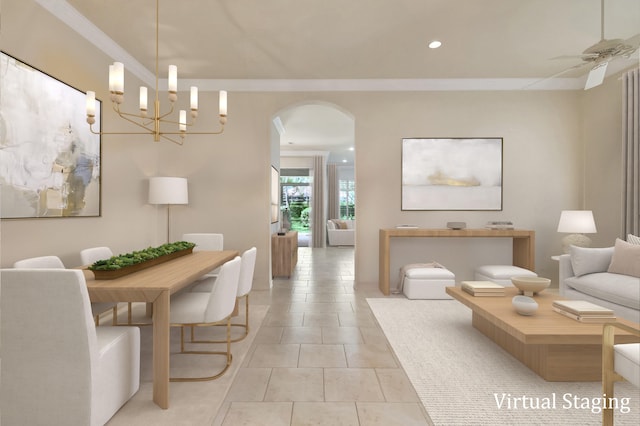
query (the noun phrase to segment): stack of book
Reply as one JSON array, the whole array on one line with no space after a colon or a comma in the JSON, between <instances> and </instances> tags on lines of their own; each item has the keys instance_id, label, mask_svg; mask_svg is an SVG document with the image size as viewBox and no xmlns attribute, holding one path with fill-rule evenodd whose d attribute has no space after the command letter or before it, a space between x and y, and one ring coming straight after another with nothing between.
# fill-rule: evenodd
<instances>
[{"instance_id":1,"label":"stack of book","mask_svg":"<svg viewBox=\"0 0 640 426\"><path fill-rule=\"evenodd\" d=\"M616 319L613 310L586 301L578 300L555 300L552 305L553 310L563 315L578 321L586 323L601 323L615 321Z\"/></svg>"},{"instance_id":2,"label":"stack of book","mask_svg":"<svg viewBox=\"0 0 640 426\"><path fill-rule=\"evenodd\" d=\"M488 221L485 227L489 229L498 230L504 229L509 230L515 229L514 228L514 224L510 221Z\"/></svg>"},{"instance_id":3,"label":"stack of book","mask_svg":"<svg viewBox=\"0 0 640 426\"><path fill-rule=\"evenodd\" d=\"M490 281L462 281L461 286L462 290L474 296L504 296L505 292L504 287L500 285Z\"/></svg>"}]
</instances>

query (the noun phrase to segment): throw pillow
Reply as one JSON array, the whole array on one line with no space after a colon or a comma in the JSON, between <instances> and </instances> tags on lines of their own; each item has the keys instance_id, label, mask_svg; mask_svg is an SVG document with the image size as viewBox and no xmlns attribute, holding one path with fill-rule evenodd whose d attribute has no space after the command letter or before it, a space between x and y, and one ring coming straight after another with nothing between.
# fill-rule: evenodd
<instances>
[{"instance_id":1,"label":"throw pillow","mask_svg":"<svg viewBox=\"0 0 640 426\"><path fill-rule=\"evenodd\" d=\"M599 248L586 248L571 245L570 248L571 264L576 277L592 273L602 272L606 272L611 262L611 258L615 247Z\"/></svg>"},{"instance_id":2,"label":"throw pillow","mask_svg":"<svg viewBox=\"0 0 640 426\"><path fill-rule=\"evenodd\" d=\"M336 223L339 229L348 229L347 225L345 221L336 221Z\"/></svg>"},{"instance_id":3,"label":"throw pillow","mask_svg":"<svg viewBox=\"0 0 640 426\"><path fill-rule=\"evenodd\" d=\"M640 245L632 244L618 238L616 241L613 255L611 263L608 269L608 272L631 276L640 278Z\"/></svg>"},{"instance_id":4,"label":"throw pillow","mask_svg":"<svg viewBox=\"0 0 640 426\"><path fill-rule=\"evenodd\" d=\"M632 243L630 244L640 245L640 237L632 234L628 234L627 238L627 242Z\"/></svg>"}]
</instances>

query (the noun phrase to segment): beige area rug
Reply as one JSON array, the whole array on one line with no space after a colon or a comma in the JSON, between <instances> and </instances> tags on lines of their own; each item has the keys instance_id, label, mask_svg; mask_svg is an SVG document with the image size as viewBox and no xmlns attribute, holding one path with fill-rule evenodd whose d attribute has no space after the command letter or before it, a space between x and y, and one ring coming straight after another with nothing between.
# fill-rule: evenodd
<instances>
[{"instance_id":1,"label":"beige area rug","mask_svg":"<svg viewBox=\"0 0 640 426\"><path fill-rule=\"evenodd\" d=\"M232 344L233 361L231 366L224 375L215 380L203 382L170 382L170 407L164 411L152 402L152 328L148 326L141 327L141 384L139 390L130 401L117 412L107 424L111 426L186 425L211 425L219 409L223 402L237 372L242 363L269 308L265 305L251 305L250 310L250 334L243 340ZM179 329L171 329L171 376L204 376L213 374L224 364L225 358L221 356L208 356L179 354L180 334ZM215 327L215 330L197 330L196 338L224 338L226 327ZM224 350L226 345L191 345L187 348L209 350ZM234 327L232 337L240 335L245 331L239 327Z\"/></svg>"},{"instance_id":2,"label":"beige area rug","mask_svg":"<svg viewBox=\"0 0 640 426\"><path fill-rule=\"evenodd\" d=\"M410 300L402 298L367 298L368 303L435 425L601 425L598 398L602 396L600 382L547 382L471 326L471 310L454 300ZM615 412L615 425L640 425L640 390L625 382L615 384L616 398L628 397L627 413Z\"/></svg>"}]
</instances>

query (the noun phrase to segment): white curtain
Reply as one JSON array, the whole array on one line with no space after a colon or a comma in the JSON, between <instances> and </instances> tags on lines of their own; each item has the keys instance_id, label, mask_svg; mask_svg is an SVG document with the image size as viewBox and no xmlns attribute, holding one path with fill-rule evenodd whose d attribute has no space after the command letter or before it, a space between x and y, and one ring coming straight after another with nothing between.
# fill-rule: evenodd
<instances>
[{"instance_id":1,"label":"white curtain","mask_svg":"<svg viewBox=\"0 0 640 426\"><path fill-rule=\"evenodd\" d=\"M336 164L328 164L327 167L328 201L327 204L328 219L340 219L339 198L339 193L338 170Z\"/></svg>"},{"instance_id":2,"label":"white curtain","mask_svg":"<svg viewBox=\"0 0 640 426\"><path fill-rule=\"evenodd\" d=\"M325 195L324 191L325 181L325 162L323 156L314 156L313 159L314 166L313 183L313 203L311 223L312 229L312 237L311 246L315 248L321 248L325 246L325 232L326 227L324 219L325 201L324 203Z\"/></svg>"},{"instance_id":3,"label":"white curtain","mask_svg":"<svg viewBox=\"0 0 640 426\"><path fill-rule=\"evenodd\" d=\"M640 69L635 69L623 74L623 92L622 96L623 102L622 108L623 112L622 128L623 144L623 189L624 193L623 204L623 237L629 234L640 235Z\"/></svg>"}]
</instances>

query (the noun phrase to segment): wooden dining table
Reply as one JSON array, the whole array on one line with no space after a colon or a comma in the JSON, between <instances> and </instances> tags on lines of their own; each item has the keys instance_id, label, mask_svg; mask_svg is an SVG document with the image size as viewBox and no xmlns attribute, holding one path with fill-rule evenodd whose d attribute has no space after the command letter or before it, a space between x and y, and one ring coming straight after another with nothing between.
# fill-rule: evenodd
<instances>
[{"instance_id":1,"label":"wooden dining table","mask_svg":"<svg viewBox=\"0 0 640 426\"><path fill-rule=\"evenodd\" d=\"M200 277L239 255L238 251L231 250L221 251L197 251L175 259L117 278L109 280L96 280L90 270L85 269L85 275L89 294L91 302L146 302L152 305L153 347L153 400L160 408L169 409L170 332L170 303L171 295L188 286Z\"/></svg>"}]
</instances>

